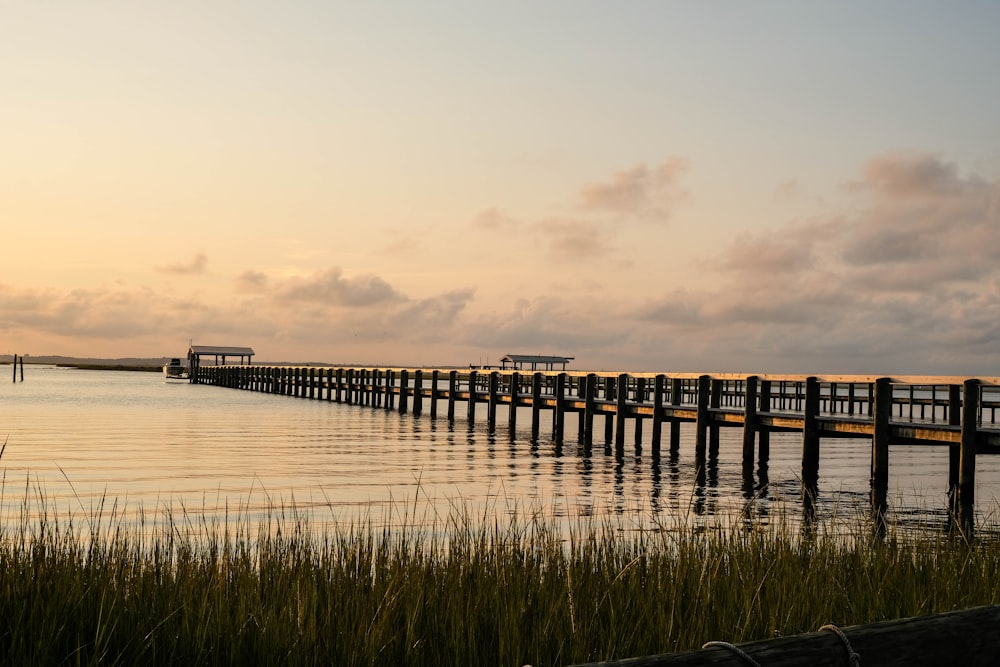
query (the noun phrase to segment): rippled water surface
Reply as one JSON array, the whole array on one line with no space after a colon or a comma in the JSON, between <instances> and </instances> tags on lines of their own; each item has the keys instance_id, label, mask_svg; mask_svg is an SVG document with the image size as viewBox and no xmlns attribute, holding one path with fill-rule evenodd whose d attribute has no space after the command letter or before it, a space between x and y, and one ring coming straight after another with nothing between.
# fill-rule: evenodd
<instances>
[{"instance_id":1,"label":"rippled water surface","mask_svg":"<svg viewBox=\"0 0 1000 667\"><path fill-rule=\"evenodd\" d=\"M43 498L50 511L91 513L102 498L133 514L166 508L214 518L241 513L254 516L271 505L292 505L307 512L312 527L369 517L377 522L415 511L421 521L446 516L457 506L479 516L541 510L552 517L611 516L637 526L738 516L747 505L757 517L799 512L801 435L773 433L765 486L759 469L752 480L742 478L740 429L723 429L719 460L700 478L696 475L693 426L683 425L680 452L672 457L665 439L660 455L654 457L647 426L644 443L637 452L630 425L622 455L600 443L588 449L577 443L574 416L568 416L565 444L552 442L550 420L543 417L543 437L532 442L529 411L518 418L519 430L510 433L504 407L499 407L497 432L490 434L484 419L471 425L461 416L452 424L444 418L415 417L392 411L170 381L154 373L101 371L27 366L24 382L0 382L0 440L8 441L0 463L4 478L4 515ZM893 521L943 523L948 463L945 448L893 446L890 453L890 510ZM869 490L870 443L866 440L837 440L822 442L818 505L819 516L864 516ZM1000 457L982 456L977 466L977 511L981 517L993 514L1000 482Z\"/></svg>"}]
</instances>

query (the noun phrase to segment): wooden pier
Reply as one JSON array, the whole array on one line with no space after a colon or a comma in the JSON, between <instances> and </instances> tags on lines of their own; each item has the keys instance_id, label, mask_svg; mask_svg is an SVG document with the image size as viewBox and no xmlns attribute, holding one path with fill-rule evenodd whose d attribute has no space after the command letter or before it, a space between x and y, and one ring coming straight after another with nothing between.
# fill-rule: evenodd
<instances>
[{"instance_id":1,"label":"wooden pier","mask_svg":"<svg viewBox=\"0 0 1000 667\"><path fill-rule=\"evenodd\" d=\"M543 411L551 414L553 440L562 442L568 417L578 419L578 439L587 446L597 441L622 449L625 445L627 420L632 420L635 448L642 445L647 422L653 455L658 456L664 439L673 453L680 448L680 423L695 424L695 454L699 468L718 457L720 428L742 428L742 461L745 475L751 475L756 461L767 463L771 432L802 432L802 466L803 502L808 516L816 493L820 459L820 445L822 438L871 438L871 507L878 522L882 522L887 502L890 445L898 443L949 447L948 508L958 530L973 534L976 455L1000 453L1000 429L995 416L1000 404L1000 378L682 374L490 371L410 368L356 368L301 366L198 366L191 382L399 411L436 418L443 406L448 420L454 420L459 404L469 423L476 422L478 406L485 406L489 429L497 428L497 406L507 406L507 419L512 435L517 424L518 408L530 409L532 438L538 438Z\"/></svg>"}]
</instances>

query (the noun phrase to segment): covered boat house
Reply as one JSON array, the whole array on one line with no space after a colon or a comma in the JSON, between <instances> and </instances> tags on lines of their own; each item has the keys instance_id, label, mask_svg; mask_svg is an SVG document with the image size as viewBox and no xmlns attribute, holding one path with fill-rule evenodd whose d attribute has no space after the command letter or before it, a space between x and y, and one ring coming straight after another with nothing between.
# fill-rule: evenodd
<instances>
[{"instance_id":1,"label":"covered boat house","mask_svg":"<svg viewBox=\"0 0 1000 667\"><path fill-rule=\"evenodd\" d=\"M198 369L203 365L226 365L228 359L240 365L251 365L254 354L253 348L245 347L191 345L188 352L188 363L190 382L198 383Z\"/></svg>"},{"instance_id":2,"label":"covered boat house","mask_svg":"<svg viewBox=\"0 0 1000 667\"><path fill-rule=\"evenodd\" d=\"M548 371L559 370L565 371L568 362L574 359L574 357L536 355L507 354L501 359L502 369L523 370L544 370Z\"/></svg>"}]
</instances>

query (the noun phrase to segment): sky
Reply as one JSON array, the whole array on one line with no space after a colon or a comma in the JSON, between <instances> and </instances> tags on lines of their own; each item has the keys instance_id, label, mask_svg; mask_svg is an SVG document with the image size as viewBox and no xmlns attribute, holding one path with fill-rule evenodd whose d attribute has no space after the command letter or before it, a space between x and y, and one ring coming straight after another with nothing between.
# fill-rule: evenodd
<instances>
[{"instance_id":1,"label":"sky","mask_svg":"<svg viewBox=\"0 0 1000 667\"><path fill-rule=\"evenodd\" d=\"M1000 376L1000 39L1000 3L981 1L720 2L647 0L283 2L24 2L0 2L0 353L118 358L183 356L189 344L253 346L258 360L408 366L496 363L504 353L571 355L570 370Z\"/></svg>"}]
</instances>

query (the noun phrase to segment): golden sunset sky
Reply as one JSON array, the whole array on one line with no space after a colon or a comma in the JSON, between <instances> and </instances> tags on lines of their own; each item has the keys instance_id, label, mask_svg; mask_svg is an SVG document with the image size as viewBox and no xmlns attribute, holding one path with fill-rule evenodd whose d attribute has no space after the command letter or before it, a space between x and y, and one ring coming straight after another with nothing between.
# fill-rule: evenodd
<instances>
[{"instance_id":1,"label":"golden sunset sky","mask_svg":"<svg viewBox=\"0 0 1000 667\"><path fill-rule=\"evenodd\" d=\"M505 353L570 355L576 369L1000 375L1000 38L1000 4L989 2L572 2L0 2L0 353L110 357L183 356L188 344L252 346L261 360L400 365L494 363Z\"/></svg>"}]
</instances>

